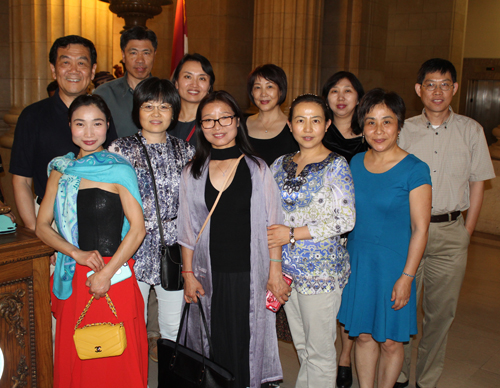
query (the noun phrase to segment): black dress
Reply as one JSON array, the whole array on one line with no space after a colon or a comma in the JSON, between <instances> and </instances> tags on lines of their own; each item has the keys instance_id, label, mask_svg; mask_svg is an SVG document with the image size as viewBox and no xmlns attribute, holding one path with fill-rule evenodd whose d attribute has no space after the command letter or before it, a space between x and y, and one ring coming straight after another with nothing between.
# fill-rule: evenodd
<instances>
[{"instance_id":1,"label":"black dress","mask_svg":"<svg viewBox=\"0 0 500 388\"><path fill-rule=\"evenodd\" d=\"M250 205L252 186L250 171L244 158L239 163L233 180L224 192L211 218L210 233L210 250L213 288L211 314L211 331L214 359L233 373L235 377L235 388L248 387L250 383L249 354L250 329L249 324L250 298ZM212 160L222 160L236 158L242 154L236 146L228 149L218 150L212 149ZM205 199L207 208L211 209L219 192L213 187L208 174L205 189Z\"/></svg>"},{"instance_id":2,"label":"black dress","mask_svg":"<svg viewBox=\"0 0 500 388\"><path fill-rule=\"evenodd\" d=\"M298 145L290 131L290 130L287 124L276 137L269 139L260 139L249 137L250 142L258 156L262 158L269 167L278 157L287 154L296 152L300 149Z\"/></svg>"},{"instance_id":3,"label":"black dress","mask_svg":"<svg viewBox=\"0 0 500 388\"><path fill-rule=\"evenodd\" d=\"M353 138L345 139L340 132L332 122L323 140L323 144L330 150L339 154L345 157L349 164L353 156L360 152L364 152L368 150L368 143L364 142L361 136Z\"/></svg>"},{"instance_id":4,"label":"black dress","mask_svg":"<svg viewBox=\"0 0 500 388\"><path fill-rule=\"evenodd\" d=\"M196 120L188 122L184 122L178 121L175 127L168 132L169 135L173 136L188 142L192 145L196 147L196 137L194 134L194 129L196 124Z\"/></svg>"}]
</instances>

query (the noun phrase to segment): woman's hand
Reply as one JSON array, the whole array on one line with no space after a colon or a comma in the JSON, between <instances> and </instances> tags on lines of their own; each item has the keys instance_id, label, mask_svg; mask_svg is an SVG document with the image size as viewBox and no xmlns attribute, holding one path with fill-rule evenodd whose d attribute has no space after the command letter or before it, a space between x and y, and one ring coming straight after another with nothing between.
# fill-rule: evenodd
<instances>
[{"instance_id":1,"label":"woman's hand","mask_svg":"<svg viewBox=\"0 0 500 388\"><path fill-rule=\"evenodd\" d=\"M409 301L411 293L411 284L413 279L410 277L405 275L401 275L401 276L396 282L393 288L391 300L395 304L391 307L395 310L398 310L404 307Z\"/></svg>"},{"instance_id":2,"label":"woman's hand","mask_svg":"<svg viewBox=\"0 0 500 388\"><path fill-rule=\"evenodd\" d=\"M192 273L183 274L184 278L184 296L186 303L197 302L197 294L204 297L205 292L201 284Z\"/></svg>"},{"instance_id":3,"label":"woman's hand","mask_svg":"<svg viewBox=\"0 0 500 388\"><path fill-rule=\"evenodd\" d=\"M292 290L290 286L284 281L282 276L280 273L279 276L270 276L268 280L267 287L268 290L271 291L276 298L282 305L287 302Z\"/></svg>"},{"instance_id":4,"label":"woman's hand","mask_svg":"<svg viewBox=\"0 0 500 388\"><path fill-rule=\"evenodd\" d=\"M50 264L55 266L57 261L57 252L54 252L50 257Z\"/></svg>"},{"instance_id":5,"label":"woman's hand","mask_svg":"<svg viewBox=\"0 0 500 388\"><path fill-rule=\"evenodd\" d=\"M94 272L98 272L104 268L105 264L103 259L100 253L96 250L90 251L86 251L78 250L73 257L76 262L81 265L91 268Z\"/></svg>"},{"instance_id":6,"label":"woman's hand","mask_svg":"<svg viewBox=\"0 0 500 388\"><path fill-rule=\"evenodd\" d=\"M89 288L89 293L94 295L95 299L99 299L99 298L104 296L109 290L111 286L110 279L112 278L108 276L102 272L96 272L87 278L86 284Z\"/></svg>"},{"instance_id":7,"label":"woman's hand","mask_svg":"<svg viewBox=\"0 0 500 388\"><path fill-rule=\"evenodd\" d=\"M290 228L283 225L274 224L267 228L268 244L269 249L273 248L280 247L289 243L290 239Z\"/></svg>"}]
</instances>

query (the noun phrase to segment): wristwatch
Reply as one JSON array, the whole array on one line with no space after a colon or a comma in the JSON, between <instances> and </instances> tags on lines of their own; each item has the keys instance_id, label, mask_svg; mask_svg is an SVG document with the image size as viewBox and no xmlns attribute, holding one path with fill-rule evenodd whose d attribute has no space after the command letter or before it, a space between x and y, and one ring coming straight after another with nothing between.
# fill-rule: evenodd
<instances>
[{"instance_id":1,"label":"wristwatch","mask_svg":"<svg viewBox=\"0 0 500 388\"><path fill-rule=\"evenodd\" d=\"M291 245L291 249L294 249L296 241L295 239L294 232L294 228L292 227L291 226L289 235L290 237L289 242Z\"/></svg>"}]
</instances>

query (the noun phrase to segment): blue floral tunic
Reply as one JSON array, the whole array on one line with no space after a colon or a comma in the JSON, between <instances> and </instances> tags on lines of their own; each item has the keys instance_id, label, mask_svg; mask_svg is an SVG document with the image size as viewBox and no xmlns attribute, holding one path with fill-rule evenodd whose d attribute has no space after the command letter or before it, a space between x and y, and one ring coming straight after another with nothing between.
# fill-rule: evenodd
<instances>
[{"instance_id":1,"label":"blue floral tunic","mask_svg":"<svg viewBox=\"0 0 500 388\"><path fill-rule=\"evenodd\" d=\"M143 149L134 135L115 140L109 147L109 151L122 155L131 163L136 172L141 196L143 203L146 231L146 235L141 245L134 256L135 262L134 269L137 280L153 285L160 285L160 238L156 213L156 208L151 176ZM150 158L155 177L165 242L168 246L177 243L177 214L179 203L179 186L182 169L193 156L195 151L193 146L184 141L167 134L167 139L165 143L147 144L146 140L139 131L143 143L146 147Z\"/></svg>"},{"instance_id":2,"label":"blue floral tunic","mask_svg":"<svg viewBox=\"0 0 500 388\"><path fill-rule=\"evenodd\" d=\"M332 152L323 162L308 164L297 177L297 165L293 160L294 154L285 155L277 159L270 168L281 192L281 201L285 219L284 225L297 228L307 224L312 240L298 240L292 250L290 244L283 246L282 256L283 260L282 266L284 272L292 276L294 280L292 286L298 293L310 295L330 292L337 288L343 288L347 283L350 272L349 256L345 247L341 242L341 235L353 229L355 222L355 211L354 188L350 169L344 157Z\"/></svg>"}]
</instances>

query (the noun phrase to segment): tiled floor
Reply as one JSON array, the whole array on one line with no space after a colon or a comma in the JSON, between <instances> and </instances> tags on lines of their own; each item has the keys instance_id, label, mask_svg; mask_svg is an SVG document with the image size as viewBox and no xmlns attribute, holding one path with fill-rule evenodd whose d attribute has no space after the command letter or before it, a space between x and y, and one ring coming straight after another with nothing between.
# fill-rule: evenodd
<instances>
[{"instance_id":1,"label":"tiled floor","mask_svg":"<svg viewBox=\"0 0 500 388\"><path fill-rule=\"evenodd\" d=\"M469 254L467 271L462 289L456 318L449 335L444 372L439 383L439 388L500 388L500 238L488 235L476 233L472 239ZM280 353L284 374L284 380L280 387L285 388L294 387L298 369L298 361L292 344L285 343L280 341ZM150 375L149 384L150 388L157 387L157 364L150 362ZM415 388L414 371L408 388ZM353 388L360 388L355 377ZM419 307L419 326L423 317ZM416 358L416 348L413 350L413 362ZM414 341L414 346L419 342Z\"/></svg>"}]
</instances>

